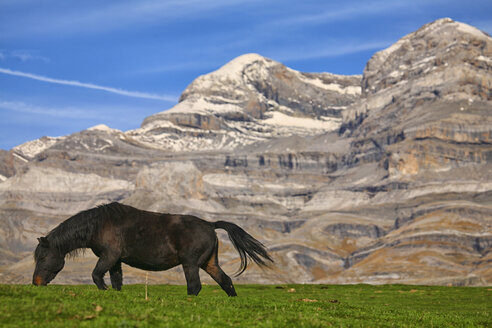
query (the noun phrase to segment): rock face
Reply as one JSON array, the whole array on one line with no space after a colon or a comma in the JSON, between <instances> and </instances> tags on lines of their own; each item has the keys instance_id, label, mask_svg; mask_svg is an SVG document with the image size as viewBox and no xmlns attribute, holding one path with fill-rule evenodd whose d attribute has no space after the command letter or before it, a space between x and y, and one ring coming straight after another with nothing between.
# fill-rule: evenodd
<instances>
[{"instance_id":1,"label":"rock face","mask_svg":"<svg viewBox=\"0 0 492 328\"><path fill-rule=\"evenodd\" d=\"M139 129L125 132L99 126L61 138L43 138L0 153L0 282L29 283L33 269L32 252L36 244L35 239L78 211L116 200L147 210L193 214L209 220L228 220L236 223L266 244L275 259L275 266L263 272L254 266L234 281L272 283L386 283L488 285L492 284L492 91L492 37L472 27L446 18L424 26L372 57L362 76L341 76L325 73L300 73L256 54L243 55L216 71L198 78L184 91L178 104L171 109L148 117ZM89 283L95 259L89 256L69 261L54 283ZM234 272L240 260L224 233L219 230L221 264L226 272ZM153 283L185 283L180 267L166 272L150 274ZM143 271L124 267L125 282L142 282Z\"/></svg>"}]
</instances>

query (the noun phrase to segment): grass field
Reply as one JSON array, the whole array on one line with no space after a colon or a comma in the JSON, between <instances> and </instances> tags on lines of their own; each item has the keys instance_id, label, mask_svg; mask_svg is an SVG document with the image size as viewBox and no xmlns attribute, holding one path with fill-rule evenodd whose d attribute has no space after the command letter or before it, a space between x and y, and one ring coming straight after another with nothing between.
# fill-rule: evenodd
<instances>
[{"instance_id":1,"label":"grass field","mask_svg":"<svg viewBox=\"0 0 492 328\"><path fill-rule=\"evenodd\" d=\"M46 287L36 287L28 285L0 285L0 327L76 327L146 327L150 326L171 327L327 327L331 326L380 327L391 326L414 327L418 326L433 327L457 327L492 326L492 288L437 287L397 285L374 286L368 285L236 285L238 297L230 298L217 286L204 286L198 298L186 296L186 286L158 285L148 285L148 300L145 300L145 285L124 285L122 293L111 290L102 292L89 285L68 286L62 285L50 285Z\"/></svg>"}]
</instances>

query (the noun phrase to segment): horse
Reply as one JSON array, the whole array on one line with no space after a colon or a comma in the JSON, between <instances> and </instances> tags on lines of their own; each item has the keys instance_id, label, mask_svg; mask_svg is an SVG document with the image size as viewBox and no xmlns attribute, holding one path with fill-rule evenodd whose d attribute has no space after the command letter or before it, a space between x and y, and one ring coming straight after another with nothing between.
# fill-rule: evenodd
<instances>
[{"instance_id":1,"label":"horse","mask_svg":"<svg viewBox=\"0 0 492 328\"><path fill-rule=\"evenodd\" d=\"M249 234L236 224L225 221L209 222L192 215L166 214L146 211L115 202L80 212L61 223L44 237L38 238L39 243L34 251L35 267L32 283L37 286L46 285L63 269L66 255L75 256L82 250L89 248L99 258L92 274L92 279L99 290L108 289L104 281L104 275L109 271L112 288L119 291L123 284L122 263L144 270L155 271L162 271L181 265L186 279L188 295L198 295L201 289L199 273L200 268L207 272L229 296L237 296L232 280L220 267L218 261L218 239L214 229L224 229L228 234L230 240L240 256L241 264L235 276L239 276L246 270L249 258L262 267L268 266L269 262L273 262L264 245Z\"/></svg>"}]
</instances>

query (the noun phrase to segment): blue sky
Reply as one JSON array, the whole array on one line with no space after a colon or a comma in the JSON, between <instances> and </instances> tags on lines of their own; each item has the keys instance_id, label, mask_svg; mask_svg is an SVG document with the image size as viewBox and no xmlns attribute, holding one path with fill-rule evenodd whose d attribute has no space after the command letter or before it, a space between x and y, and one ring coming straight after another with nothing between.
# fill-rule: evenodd
<instances>
[{"instance_id":1,"label":"blue sky","mask_svg":"<svg viewBox=\"0 0 492 328\"><path fill-rule=\"evenodd\" d=\"M138 128L145 117L172 107L188 84L196 77L214 70L241 54L254 52L281 62L290 67L304 72L328 72L340 74L361 74L368 59L376 52L391 45L403 36L436 19L446 17L473 25L492 35L492 1L387 0L303 1L281 0L183 0L167 1L145 0L134 1L58 0L0 0L0 149L7 149L42 136L58 136L70 134L101 123L123 130Z\"/></svg>"}]
</instances>

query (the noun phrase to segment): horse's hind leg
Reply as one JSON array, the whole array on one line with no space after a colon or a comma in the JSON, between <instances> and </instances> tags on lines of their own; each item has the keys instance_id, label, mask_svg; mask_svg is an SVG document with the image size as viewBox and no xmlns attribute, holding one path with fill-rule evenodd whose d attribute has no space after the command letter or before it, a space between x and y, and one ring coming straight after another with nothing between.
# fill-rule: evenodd
<instances>
[{"instance_id":1,"label":"horse's hind leg","mask_svg":"<svg viewBox=\"0 0 492 328\"><path fill-rule=\"evenodd\" d=\"M194 265L189 265L183 264L183 268L185 275L185 276L187 283L187 291L188 295L198 295L200 291L202 286L201 285L199 274L199 270L198 266Z\"/></svg>"},{"instance_id":2,"label":"horse's hind leg","mask_svg":"<svg viewBox=\"0 0 492 328\"><path fill-rule=\"evenodd\" d=\"M236 292L231 279L228 275L223 272L218 263L217 248L216 248L213 254L207 263L205 263L202 267L221 287L227 294L229 296L237 296Z\"/></svg>"},{"instance_id":3,"label":"horse's hind leg","mask_svg":"<svg viewBox=\"0 0 492 328\"><path fill-rule=\"evenodd\" d=\"M110 273L110 277L113 290L114 289L120 291L122 286L122 272L121 263L119 260L109 271Z\"/></svg>"},{"instance_id":4,"label":"horse's hind leg","mask_svg":"<svg viewBox=\"0 0 492 328\"><path fill-rule=\"evenodd\" d=\"M101 256L98 261L92 273L92 277L94 282L98 288L98 289L102 290L106 290L108 288L105 283L104 281L104 277L105 273L113 267L117 261L117 258L115 258L107 256Z\"/></svg>"}]
</instances>

